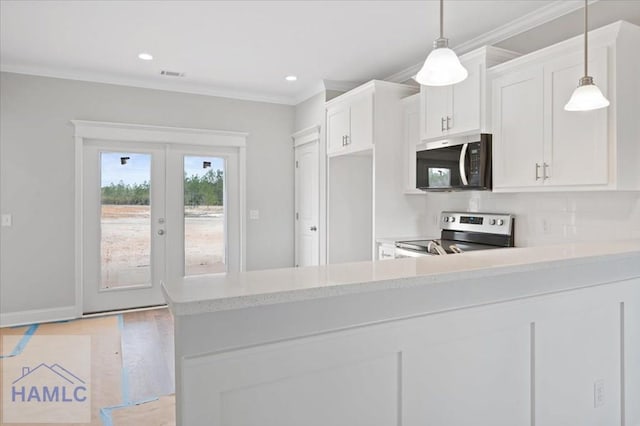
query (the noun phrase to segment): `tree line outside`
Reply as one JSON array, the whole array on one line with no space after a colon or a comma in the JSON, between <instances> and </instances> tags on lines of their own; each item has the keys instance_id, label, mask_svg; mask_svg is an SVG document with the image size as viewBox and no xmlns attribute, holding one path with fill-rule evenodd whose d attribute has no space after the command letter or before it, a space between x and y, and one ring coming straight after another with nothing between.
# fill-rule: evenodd
<instances>
[{"instance_id":1,"label":"tree line outside","mask_svg":"<svg viewBox=\"0 0 640 426\"><path fill-rule=\"evenodd\" d=\"M203 176L194 175L188 177L185 172L184 180L184 202L186 206L223 206L224 180L223 171L210 169ZM124 184L121 180L118 184L112 183L101 188L102 200L102 204L123 205L149 205L150 200L149 183L146 181L140 184Z\"/></svg>"}]
</instances>

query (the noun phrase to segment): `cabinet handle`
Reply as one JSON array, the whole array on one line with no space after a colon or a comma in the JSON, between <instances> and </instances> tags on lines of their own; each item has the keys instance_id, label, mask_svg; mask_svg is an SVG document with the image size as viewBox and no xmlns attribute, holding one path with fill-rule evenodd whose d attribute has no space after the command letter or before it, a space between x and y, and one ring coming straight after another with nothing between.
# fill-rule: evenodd
<instances>
[{"instance_id":1,"label":"cabinet handle","mask_svg":"<svg viewBox=\"0 0 640 426\"><path fill-rule=\"evenodd\" d=\"M539 173L540 165L541 164L537 163L535 165L535 177L536 181L540 179Z\"/></svg>"},{"instance_id":2,"label":"cabinet handle","mask_svg":"<svg viewBox=\"0 0 640 426\"><path fill-rule=\"evenodd\" d=\"M452 125L449 124L452 123L452 118L449 116L447 116L446 119L446 129L448 130L452 128Z\"/></svg>"},{"instance_id":3,"label":"cabinet handle","mask_svg":"<svg viewBox=\"0 0 640 426\"><path fill-rule=\"evenodd\" d=\"M345 135L345 145L349 145L350 143L349 138L350 140L349 135Z\"/></svg>"},{"instance_id":4,"label":"cabinet handle","mask_svg":"<svg viewBox=\"0 0 640 426\"><path fill-rule=\"evenodd\" d=\"M346 145L345 141L345 137L343 134L342 139L342 146L344 147Z\"/></svg>"},{"instance_id":5,"label":"cabinet handle","mask_svg":"<svg viewBox=\"0 0 640 426\"><path fill-rule=\"evenodd\" d=\"M547 173L547 170L549 166L546 162L544 163L543 164L543 180L549 179L549 177Z\"/></svg>"},{"instance_id":6,"label":"cabinet handle","mask_svg":"<svg viewBox=\"0 0 640 426\"><path fill-rule=\"evenodd\" d=\"M444 132L445 130L445 118L443 117L441 117L441 131Z\"/></svg>"}]
</instances>

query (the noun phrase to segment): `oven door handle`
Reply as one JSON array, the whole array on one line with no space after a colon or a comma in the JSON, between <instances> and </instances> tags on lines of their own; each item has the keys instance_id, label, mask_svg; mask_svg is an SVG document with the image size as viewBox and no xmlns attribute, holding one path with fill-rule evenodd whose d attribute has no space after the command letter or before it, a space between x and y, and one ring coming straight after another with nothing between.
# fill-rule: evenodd
<instances>
[{"instance_id":1,"label":"oven door handle","mask_svg":"<svg viewBox=\"0 0 640 426\"><path fill-rule=\"evenodd\" d=\"M463 186L468 186L468 181L467 179L465 163L466 163L466 156L468 145L468 143L464 143L462 147L460 154L459 166L459 170L461 181Z\"/></svg>"},{"instance_id":2,"label":"oven door handle","mask_svg":"<svg viewBox=\"0 0 640 426\"><path fill-rule=\"evenodd\" d=\"M428 253L405 248L401 248L397 246L394 254L396 259L397 258L411 258L427 256L430 254Z\"/></svg>"}]
</instances>

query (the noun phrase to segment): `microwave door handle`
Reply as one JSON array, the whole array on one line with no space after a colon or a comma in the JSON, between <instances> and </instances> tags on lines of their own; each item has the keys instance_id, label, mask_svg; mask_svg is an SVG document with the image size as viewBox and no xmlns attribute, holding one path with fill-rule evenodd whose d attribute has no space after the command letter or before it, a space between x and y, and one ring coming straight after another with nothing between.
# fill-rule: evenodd
<instances>
[{"instance_id":1,"label":"microwave door handle","mask_svg":"<svg viewBox=\"0 0 640 426\"><path fill-rule=\"evenodd\" d=\"M468 143L464 143L462 147L460 155L459 168L460 175L463 186L468 186L468 182L466 173L466 169L465 165L466 161L466 156L468 145Z\"/></svg>"}]
</instances>

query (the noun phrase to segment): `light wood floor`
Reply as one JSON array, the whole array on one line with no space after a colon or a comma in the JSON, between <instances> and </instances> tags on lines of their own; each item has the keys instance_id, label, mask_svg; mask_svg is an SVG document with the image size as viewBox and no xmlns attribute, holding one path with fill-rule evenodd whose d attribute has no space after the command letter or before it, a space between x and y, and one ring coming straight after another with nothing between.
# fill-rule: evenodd
<instances>
[{"instance_id":1,"label":"light wood floor","mask_svg":"<svg viewBox=\"0 0 640 426\"><path fill-rule=\"evenodd\" d=\"M175 392L174 367L174 338L173 319L167 308L123 313L122 348L123 367L128 378L129 398L134 401L141 400L146 398L167 395Z\"/></svg>"},{"instance_id":2,"label":"light wood floor","mask_svg":"<svg viewBox=\"0 0 640 426\"><path fill-rule=\"evenodd\" d=\"M90 341L91 383L91 421L85 426L154 426L175 424L174 375L174 338L173 319L167 308L147 310L20 327L0 329L0 343L4 342L6 338L12 342L7 348L0 344L0 382L7 367L13 373L20 366L41 363L46 356L40 339L49 336L90 336ZM53 355L66 366L65 355L59 351Z\"/></svg>"}]
</instances>

